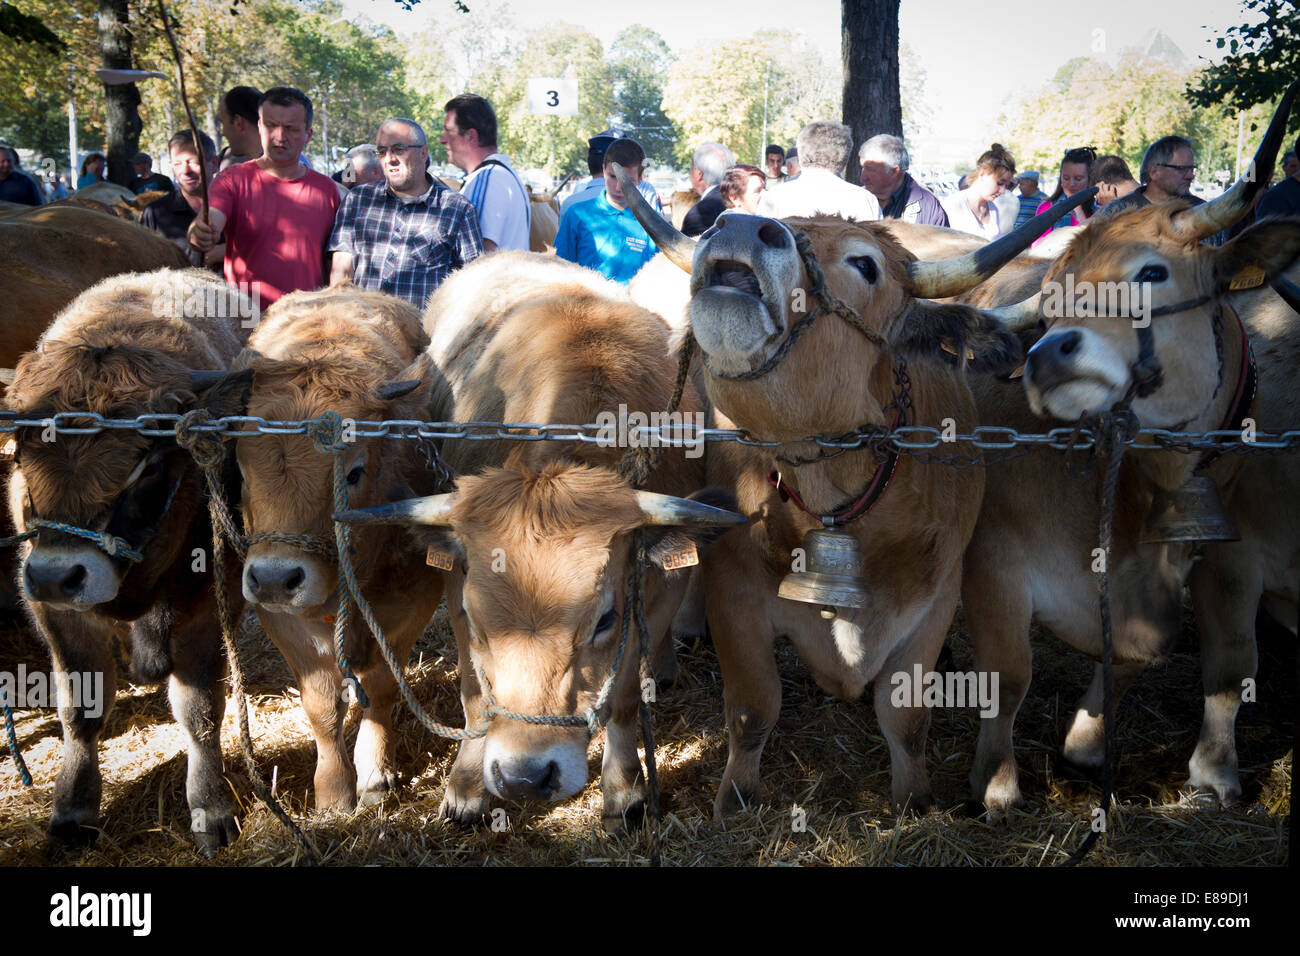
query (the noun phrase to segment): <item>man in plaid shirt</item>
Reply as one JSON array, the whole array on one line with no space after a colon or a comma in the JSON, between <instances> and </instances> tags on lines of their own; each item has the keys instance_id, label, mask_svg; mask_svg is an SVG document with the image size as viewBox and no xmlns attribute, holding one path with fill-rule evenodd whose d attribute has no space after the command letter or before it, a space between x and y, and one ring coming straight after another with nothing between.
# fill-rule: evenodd
<instances>
[{"instance_id":1,"label":"man in plaid shirt","mask_svg":"<svg viewBox=\"0 0 1300 956\"><path fill-rule=\"evenodd\" d=\"M328 246L334 254L329 278L332 285L349 279L360 286L403 297L422 309L427 298L450 273L481 255L484 249L476 211L468 201L429 176L427 138L421 126L410 119L392 118L382 123L375 143L386 179L352 188L338 212Z\"/></svg>"}]
</instances>

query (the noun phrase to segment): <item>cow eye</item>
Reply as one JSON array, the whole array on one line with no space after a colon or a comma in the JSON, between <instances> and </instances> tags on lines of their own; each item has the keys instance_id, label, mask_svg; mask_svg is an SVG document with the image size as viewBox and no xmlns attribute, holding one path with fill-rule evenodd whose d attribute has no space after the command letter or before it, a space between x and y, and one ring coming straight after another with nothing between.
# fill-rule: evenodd
<instances>
[{"instance_id":1,"label":"cow eye","mask_svg":"<svg viewBox=\"0 0 1300 956\"><path fill-rule=\"evenodd\" d=\"M613 627L616 619L616 615L615 608L611 606L601 617L597 622L593 632L593 639L607 631Z\"/></svg>"},{"instance_id":2,"label":"cow eye","mask_svg":"<svg viewBox=\"0 0 1300 956\"><path fill-rule=\"evenodd\" d=\"M858 270L860 274L868 284L875 284L878 278L878 268L873 258L869 256L852 257L848 261Z\"/></svg>"},{"instance_id":3,"label":"cow eye","mask_svg":"<svg viewBox=\"0 0 1300 956\"><path fill-rule=\"evenodd\" d=\"M353 468L346 477L346 481L348 485L353 486L358 485L365 473L364 466L359 464Z\"/></svg>"},{"instance_id":4,"label":"cow eye","mask_svg":"<svg viewBox=\"0 0 1300 956\"><path fill-rule=\"evenodd\" d=\"M1167 280L1168 276L1168 270L1164 265L1156 264L1148 264L1141 269L1138 273L1135 281L1144 282L1163 282Z\"/></svg>"}]
</instances>

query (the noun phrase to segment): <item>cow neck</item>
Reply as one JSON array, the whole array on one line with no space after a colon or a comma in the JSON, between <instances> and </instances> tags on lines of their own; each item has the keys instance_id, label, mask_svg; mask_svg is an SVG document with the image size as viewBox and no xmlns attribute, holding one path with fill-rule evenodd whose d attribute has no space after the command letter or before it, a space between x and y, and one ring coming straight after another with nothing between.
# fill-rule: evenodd
<instances>
[{"instance_id":1,"label":"cow neck","mask_svg":"<svg viewBox=\"0 0 1300 956\"><path fill-rule=\"evenodd\" d=\"M1238 330L1239 356L1236 363L1238 371L1236 385L1225 415L1218 429L1222 431L1241 431L1253 407L1258 387L1259 373L1247 332L1238 312L1230 303L1224 300L1221 307L1230 313ZM1199 473L1222 455L1217 451L1206 451L1201 454L1195 469ZM1221 360L1221 367L1232 359L1225 355Z\"/></svg>"},{"instance_id":2,"label":"cow neck","mask_svg":"<svg viewBox=\"0 0 1300 956\"><path fill-rule=\"evenodd\" d=\"M792 502L796 507L819 520L827 527L842 527L865 515L885 494L897 470L901 455L897 449L883 440L866 443L862 448L826 453L811 459L791 459L778 456L778 466L769 472L767 480L779 493L783 502ZM850 467L844 469L851 475L870 464L861 460L863 454L870 455L874 465L862 493L823 514L809 508L791 482L801 468L821 468L824 479L828 470L839 467L827 464L834 459ZM910 395L910 381L905 361L900 358L893 365L894 389L891 402L884 408L890 432L909 423Z\"/></svg>"}]
</instances>

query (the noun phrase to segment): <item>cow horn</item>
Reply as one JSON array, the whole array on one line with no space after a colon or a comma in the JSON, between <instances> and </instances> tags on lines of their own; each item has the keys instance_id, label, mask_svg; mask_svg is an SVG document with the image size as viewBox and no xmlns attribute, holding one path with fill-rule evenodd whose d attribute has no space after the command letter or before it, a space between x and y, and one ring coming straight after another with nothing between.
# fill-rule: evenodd
<instances>
[{"instance_id":1,"label":"cow horn","mask_svg":"<svg viewBox=\"0 0 1300 956\"><path fill-rule=\"evenodd\" d=\"M376 394L380 400L386 401L405 396L420 386L421 380L417 379L388 382L378 388Z\"/></svg>"},{"instance_id":2,"label":"cow horn","mask_svg":"<svg viewBox=\"0 0 1300 956\"><path fill-rule=\"evenodd\" d=\"M1040 291L1023 300L1010 305L981 310L986 314L997 319L1007 328L1014 332L1029 331L1036 327L1039 319L1039 306L1042 292Z\"/></svg>"},{"instance_id":3,"label":"cow horn","mask_svg":"<svg viewBox=\"0 0 1300 956\"><path fill-rule=\"evenodd\" d=\"M224 370L214 370L190 369L190 390L197 394L210 388L229 374Z\"/></svg>"},{"instance_id":4,"label":"cow horn","mask_svg":"<svg viewBox=\"0 0 1300 956\"><path fill-rule=\"evenodd\" d=\"M1050 228L1067 213L1097 194L1097 187L1090 187L1060 201L1015 230L984 246L962 256L935 262L911 262L907 268L908 293L917 298L943 298L961 294L990 277Z\"/></svg>"},{"instance_id":5,"label":"cow horn","mask_svg":"<svg viewBox=\"0 0 1300 956\"><path fill-rule=\"evenodd\" d=\"M1272 287L1277 293L1290 307L1294 311L1300 314L1300 286L1280 275L1271 282Z\"/></svg>"},{"instance_id":6,"label":"cow horn","mask_svg":"<svg viewBox=\"0 0 1300 956\"><path fill-rule=\"evenodd\" d=\"M570 172L554 188L540 196L537 201L548 202L553 201L563 187L572 179L574 174Z\"/></svg>"},{"instance_id":7,"label":"cow horn","mask_svg":"<svg viewBox=\"0 0 1300 956\"><path fill-rule=\"evenodd\" d=\"M722 526L744 523L747 519L743 516L727 510L700 503L690 499L638 490L636 494L639 507L646 518L645 525L696 526Z\"/></svg>"},{"instance_id":8,"label":"cow horn","mask_svg":"<svg viewBox=\"0 0 1300 956\"><path fill-rule=\"evenodd\" d=\"M457 502L457 494L452 492L432 496L412 498L374 507L335 513L332 520L352 524L386 524L432 526L444 526L450 524L449 517Z\"/></svg>"},{"instance_id":9,"label":"cow horn","mask_svg":"<svg viewBox=\"0 0 1300 956\"><path fill-rule=\"evenodd\" d=\"M1235 224L1253 208L1257 195L1271 177L1296 95L1300 88L1300 81L1295 81L1288 88L1281 100L1260 146L1245 175L1219 197L1178 213L1172 219L1180 238L1189 241L1203 239Z\"/></svg>"},{"instance_id":10,"label":"cow horn","mask_svg":"<svg viewBox=\"0 0 1300 956\"><path fill-rule=\"evenodd\" d=\"M651 208L620 164L612 163L612 167L629 207L637 220L669 260L690 274L697 243L680 232Z\"/></svg>"}]
</instances>

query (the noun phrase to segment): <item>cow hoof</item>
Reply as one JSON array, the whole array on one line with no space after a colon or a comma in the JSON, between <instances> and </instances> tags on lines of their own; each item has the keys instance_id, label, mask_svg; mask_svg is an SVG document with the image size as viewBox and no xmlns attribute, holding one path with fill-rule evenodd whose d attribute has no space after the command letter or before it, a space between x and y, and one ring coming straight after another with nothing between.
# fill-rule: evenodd
<instances>
[{"instance_id":1,"label":"cow hoof","mask_svg":"<svg viewBox=\"0 0 1300 956\"><path fill-rule=\"evenodd\" d=\"M936 809L935 802L931 793L913 793L908 795L900 801L895 800L895 809L900 815L921 816L928 814Z\"/></svg>"},{"instance_id":2,"label":"cow hoof","mask_svg":"<svg viewBox=\"0 0 1300 956\"><path fill-rule=\"evenodd\" d=\"M1079 762L1058 751L1054 764L1055 775L1062 780L1088 784L1100 784L1104 769L1104 763Z\"/></svg>"},{"instance_id":3,"label":"cow hoof","mask_svg":"<svg viewBox=\"0 0 1300 956\"><path fill-rule=\"evenodd\" d=\"M453 788L449 785L437 811L437 816L465 826L473 826L482 824L491 812L491 796L486 793L462 796L454 792Z\"/></svg>"},{"instance_id":4,"label":"cow hoof","mask_svg":"<svg viewBox=\"0 0 1300 956\"><path fill-rule=\"evenodd\" d=\"M606 833L611 836L620 836L639 829L644 825L647 809L646 799L643 794L633 793L626 800L606 799L602 817L602 824Z\"/></svg>"},{"instance_id":5,"label":"cow hoof","mask_svg":"<svg viewBox=\"0 0 1300 956\"><path fill-rule=\"evenodd\" d=\"M397 774L390 771L373 773L366 785L358 787L357 796L357 808L376 806L382 803L398 789L399 781Z\"/></svg>"},{"instance_id":6,"label":"cow hoof","mask_svg":"<svg viewBox=\"0 0 1300 956\"><path fill-rule=\"evenodd\" d=\"M229 846L238 838L239 830L235 817L228 815L215 815L208 818L207 829L191 832L198 853L210 860L216 857L221 848Z\"/></svg>"},{"instance_id":7,"label":"cow hoof","mask_svg":"<svg viewBox=\"0 0 1300 956\"><path fill-rule=\"evenodd\" d=\"M99 828L80 823L75 820L65 820L51 823L48 829L47 855L54 859L65 853L82 850L94 845L100 833Z\"/></svg>"},{"instance_id":8,"label":"cow hoof","mask_svg":"<svg viewBox=\"0 0 1300 956\"><path fill-rule=\"evenodd\" d=\"M1217 787L1200 787L1190 786L1181 793L1182 804L1197 810L1206 812L1236 806L1240 801L1241 795L1240 790L1225 789L1221 790Z\"/></svg>"},{"instance_id":9,"label":"cow hoof","mask_svg":"<svg viewBox=\"0 0 1300 956\"><path fill-rule=\"evenodd\" d=\"M725 782L715 801L713 816L715 822L721 822L727 817L732 816L743 810L747 810L757 805L759 796L757 788L742 787L730 782Z\"/></svg>"}]
</instances>

